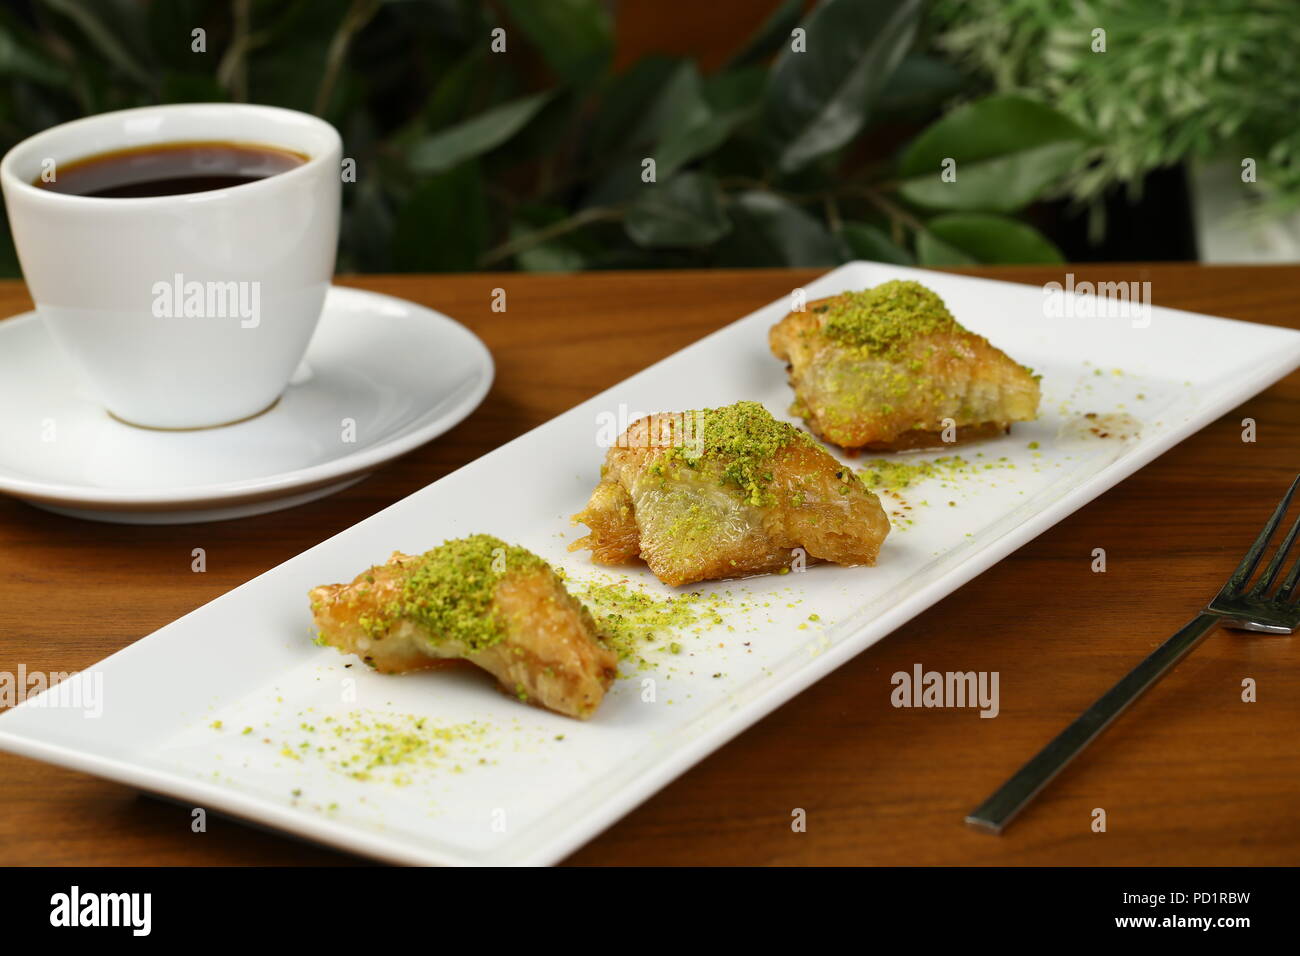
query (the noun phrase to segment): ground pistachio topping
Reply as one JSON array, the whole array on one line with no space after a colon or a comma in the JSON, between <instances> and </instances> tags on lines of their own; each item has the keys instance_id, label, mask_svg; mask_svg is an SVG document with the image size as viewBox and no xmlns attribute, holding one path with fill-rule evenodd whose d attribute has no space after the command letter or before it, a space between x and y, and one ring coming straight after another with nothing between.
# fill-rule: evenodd
<instances>
[{"instance_id":1,"label":"ground pistachio topping","mask_svg":"<svg viewBox=\"0 0 1300 956\"><path fill-rule=\"evenodd\" d=\"M826 302L823 334L847 347L860 349L881 357L895 356L916 337L933 333L963 331L938 294L915 281L892 280L868 289L841 293Z\"/></svg>"},{"instance_id":2,"label":"ground pistachio topping","mask_svg":"<svg viewBox=\"0 0 1300 956\"><path fill-rule=\"evenodd\" d=\"M630 678L633 670L642 671L657 667L673 656L688 654L696 639L707 638L711 647L714 640L742 629L754 629L751 615L762 612L769 604L760 604L742 591L724 590L706 590L665 594L648 591L643 584L603 577L599 579L574 582L573 594L585 605L594 618L596 631L626 666L622 678Z\"/></svg>"},{"instance_id":3,"label":"ground pistachio topping","mask_svg":"<svg viewBox=\"0 0 1300 956\"><path fill-rule=\"evenodd\" d=\"M907 461L903 460L877 459L868 461L858 471L865 486L874 490L895 494L917 482L928 479L941 479L949 482L964 477L972 477L988 471L1015 468L1004 455L996 460L969 460L955 455L926 460ZM983 459L982 452L976 459Z\"/></svg>"},{"instance_id":4,"label":"ground pistachio topping","mask_svg":"<svg viewBox=\"0 0 1300 956\"><path fill-rule=\"evenodd\" d=\"M664 459L681 462L691 468L716 468L720 483L737 487L744 493L748 502L755 506L768 506L776 502L768 487L774 478L770 469L771 458L780 450L796 442L815 445L811 436L791 424L777 420L758 402L742 401L726 407L688 413L698 424L699 435L667 450Z\"/></svg>"},{"instance_id":5,"label":"ground pistachio topping","mask_svg":"<svg viewBox=\"0 0 1300 956\"><path fill-rule=\"evenodd\" d=\"M479 534L468 537L450 540L418 557L410 568L400 596L385 608L385 620L374 624L385 628L395 619L405 619L420 626L437 641L457 641L472 652L481 651L501 641L505 635L504 625L496 613L494 597L497 584L506 574L549 567L544 560L526 549L508 544L492 535Z\"/></svg>"},{"instance_id":6,"label":"ground pistachio topping","mask_svg":"<svg viewBox=\"0 0 1300 956\"><path fill-rule=\"evenodd\" d=\"M357 710L336 714L316 714L313 708L299 712L297 726L268 729L261 742L276 749L280 757L303 763L322 763L327 769L359 781L375 781L403 787L436 772L463 772L466 766L490 762L486 754L499 743L494 726L482 720L454 723L425 716L375 710ZM255 730L249 726L243 733L252 734ZM337 803L327 809L337 809Z\"/></svg>"},{"instance_id":7,"label":"ground pistachio topping","mask_svg":"<svg viewBox=\"0 0 1300 956\"><path fill-rule=\"evenodd\" d=\"M666 637L684 630L724 624L720 611L726 603L722 597L692 592L668 596L653 596L625 582L588 582L581 586L578 594L593 615L598 633L622 660L637 660L645 664L642 654L647 642L661 643Z\"/></svg>"}]
</instances>

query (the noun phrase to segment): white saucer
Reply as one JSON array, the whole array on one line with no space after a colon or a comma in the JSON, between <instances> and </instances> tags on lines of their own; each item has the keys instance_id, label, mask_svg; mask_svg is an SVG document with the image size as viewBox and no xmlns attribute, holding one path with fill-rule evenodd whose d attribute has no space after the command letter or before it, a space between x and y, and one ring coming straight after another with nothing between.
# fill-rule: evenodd
<instances>
[{"instance_id":1,"label":"white saucer","mask_svg":"<svg viewBox=\"0 0 1300 956\"><path fill-rule=\"evenodd\" d=\"M447 431L479 406L493 381L494 365L488 350L472 332L446 316L410 302L361 290L333 287L304 360L278 403L266 413L242 423L196 431L158 431L129 426L111 417L92 397L75 366L61 353L35 312L0 321L0 490L51 511L82 518L132 524L182 523L243 517L302 504L354 484L378 466Z\"/></svg>"}]
</instances>

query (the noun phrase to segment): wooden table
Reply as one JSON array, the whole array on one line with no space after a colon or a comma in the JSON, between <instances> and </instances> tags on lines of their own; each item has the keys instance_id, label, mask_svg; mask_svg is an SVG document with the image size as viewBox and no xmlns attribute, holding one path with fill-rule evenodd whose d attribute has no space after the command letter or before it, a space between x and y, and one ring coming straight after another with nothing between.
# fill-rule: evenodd
<instances>
[{"instance_id":1,"label":"wooden table","mask_svg":"<svg viewBox=\"0 0 1300 956\"><path fill-rule=\"evenodd\" d=\"M1300 864L1300 649L1294 639L1216 633L1058 780L1003 838L966 830L962 815L1192 613L1225 577L1300 464L1300 375L1293 375L1213 424L829 676L693 769L570 858L577 864ZM342 280L436 307L466 323L484 339L498 360L498 380L483 406L454 431L338 495L296 509L221 524L132 528L64 519L0 497L0 670L74 671L92 663L815 276L803 270L603 274L563 277L506 275L371 277ZM88 776L0 753L0 864L337 864L354 858L230 822L210 819L207 834L192 834L189 811ZM1078 280L1151 280L1155 304L1295 327L1300 267L1074 266ZM979 719L972 710L892 708L889 676L918 662L931 669L1000 671L1003 710L996 720ZM977 273L1038 284L1062 277L1062 268L973 269ZM21 283L0 283L0 316L30 307ZM190 573L191 548L207 548L207 574ZM490 311L491 289L508 290L509 313ZM1095 547L1107 549L1108 572L1089 570ZM791 832L792 809L808 811L807 833ZM1258 442L1242 443L1240 422L1257 420ZM1241 702L1242 680L1258 684L1258 703ZM1108 812L1107 833L1091 831L1096 807Z\"/></svg>"}]
</instances>

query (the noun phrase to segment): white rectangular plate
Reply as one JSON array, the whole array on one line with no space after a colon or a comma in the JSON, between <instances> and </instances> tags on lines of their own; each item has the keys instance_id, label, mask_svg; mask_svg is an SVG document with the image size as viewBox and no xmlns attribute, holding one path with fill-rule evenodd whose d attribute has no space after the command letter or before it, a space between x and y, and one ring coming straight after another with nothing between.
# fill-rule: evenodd
<instances>
[{"instance_id":1,"label":"white rectangular plate","mask_svg":"<svg viewBox=\"0 0 1300 956\"><path fill-rule=\"evenodd\" d=\"M811 567L805 572L703 586L751 606L723 611L724 625L679 637L680 653L649 649L650 669L627 668L593 719L583 723L524 706L495 691L486 675L459 671L384 678L313 642L306 593L315 584L346 580L397 549L418 553L453 537L484 531L534 550L579 581L612 577L566 546L579 533L567 519L585 504L604 454L597 437L607 418L759 400L781 418L791 401L784 368L767 350L767 331L789 308L787 300L771 304L150 635L51 691L0 715L0 747L385 860L416 864L546 864L559 860L699 760L815 681L1204 425L1300 365L1300 332L1155 308L1148 318L1047 318L1042 288L870 263L852 263L816 280L806 290L808 300L897 278L917 278L941 294L960 321L1043 375L1042 418L998 440L962 447L956 453L989 469L951 482L929 480L904 492L911 511L886 498L888 508L911 520L890 534L876 568ZM357 780L342 766L358 727L387 719L401 729L414 717L428 717L427 727L456 727L440 748ZM1125 438L1072 438L1086 413L1133 416L1141 433ZM71 704L77 689L103 688L97 717L76 706L51 707L54 692ZM653 595L670 591L637 566L625 575Z\"/></svg>"}]
</instances>

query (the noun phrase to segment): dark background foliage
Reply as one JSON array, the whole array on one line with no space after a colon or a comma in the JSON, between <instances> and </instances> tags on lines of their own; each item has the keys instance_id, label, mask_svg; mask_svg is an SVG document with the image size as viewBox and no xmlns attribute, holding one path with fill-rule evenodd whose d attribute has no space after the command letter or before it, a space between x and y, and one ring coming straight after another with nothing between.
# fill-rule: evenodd
<instances>
[{"instance_id":1,"label":"dark background foliage","mask_svg":"<svg viewBox=\"0 0 1300 956\"><path fill-rule=\"evenodd\" d=\"M26 0L0 11L0 146L77 116L152 103L225 100L267 103L317 113L340 128L357 180L346 183L340 271L575 270L609 268L743 266L828 266L853 258L927 264L1060 261L1060 242L1077 258L1087 257L1068 207L1039 202L1060 195L1064 177L1088 163L1096 137L1042 101L994 88L936 54L923 0L784 0L751 36L736 36L734 52L722 67L705 72L691 59L649 55L615 72L612 14L603 0ZM18 274L5 228L0 271ZM956 181L939 177L944 159L957 160ZM505 29L505 52L492 51L493 30ZM804 30L806 53L791 49L795 29ZM642 178L647 158L655 160L654 182ZM689 17L689 5L671 5L675 16Z\"/></svg>"}]
</instances>

